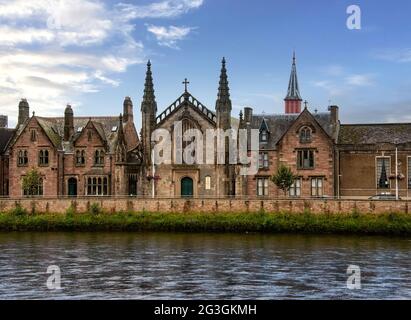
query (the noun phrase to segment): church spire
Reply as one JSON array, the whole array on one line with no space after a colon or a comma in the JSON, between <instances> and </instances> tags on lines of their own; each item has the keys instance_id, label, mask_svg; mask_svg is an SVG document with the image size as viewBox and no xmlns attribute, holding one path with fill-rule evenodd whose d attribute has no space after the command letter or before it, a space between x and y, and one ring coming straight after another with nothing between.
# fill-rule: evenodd
<instances>
[{"instance_id":1,"label":"church spire","mask_svg":"<svg viewBox=\"0 0 411 320\"><path fill-rule=\"evenodd\" d=\"M219 106L223 105L226 105L231 111L231 103L229 90L228 75L227 77L226 61L224 57L222 61L222 66L220 76L220 80L219 84L218 93L217 103L216 110Z\"/></svg>"},{"instance_id":2,"label":"church spire","mask_svg":"<svg viewBox=\"0 0 411 320\"><path fill-rule=\"evenodd\" d=\"M301 113L301 103L302 99L299 90L298 79L297 75L296 62L295 51L293 54L293 60L290 78L288 88L287 95L285 99L285 113L288 114Z\"/></svg>"},{"instance_id":3,"label":"church spire","mask_svg":"<svg viewBox=\"0 0 411 320\"><path fill-rule=\"evenodd\" d=\"M151 64L150 59L147 64L147 68L145 82L144 93L143 100L141 104L142 124L142 131L141 138L143 151L143 155L144 161L148 167L151 162L151 136L153 131L155 130L156 122L157 104L155 98L153 80L151 68Z\"/></svg>"},{"instance_id":4,"label":"church spire","mask_svg":"<svg viewBox=\"0 0 411 320\"><path fill-rule=\"evenodd\" d=\"M144 94L143 99L142 108L141 112L148 112L151 110L143 110L144 107L148 107L149 106L153 107L154 114L157 110L157 105L155 100L154 87L152 74L151 67L151 61L149 60L147 64L147 68L145 82Z\"/></svg>"}]
</instances>

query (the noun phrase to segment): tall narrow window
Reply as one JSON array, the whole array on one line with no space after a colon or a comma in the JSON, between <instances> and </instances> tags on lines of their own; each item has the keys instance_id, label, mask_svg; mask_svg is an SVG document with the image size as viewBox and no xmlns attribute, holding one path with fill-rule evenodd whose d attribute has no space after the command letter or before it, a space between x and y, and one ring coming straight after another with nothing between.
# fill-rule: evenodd
<instances>
[{"instance_id":1,"label":"tall narrow window","mask_svg":"<svg viewBox=\"0 0 411 320\"><path fill-rule=\"evenodd\" d=\"M269 179L267 178L257 178L257 195L260 196L268 196L269 192L268 194Z\"/></svg>"},{"instance_id":2,"label":"tall narrow window","mask_svg":"<svg viewBox=\"0 0 411 320\"><path fill-rule=\"evenodd\" d=\"M300 131L300 143L307 143L311 142L312 131L311 130L309 127L303 127Z\"/></svg>"},{"instance_id":3,"label":"tall narrow window","mask_svg":"<svg viewBox=\"0 0 411 320\"><path fill-rule=\"evenodd\" d=\"M76 165L79 166L85 165L85 151L83 150L77 150L76 153Z\"/></svg>"},{"instance_id":4,"label":"tall narrow window","mask_svg":"<svg viewBox=\"0 0 411 320\"><path fill-rule=\"evenodd\" d=\"M39 153L39 165L42 166L47 166L49 163L49 151L47 150L40 150Z\"/></svg>"},{"instance_id":5,"label":"tall narrow window","mask_svg":"<svg viewBox=\"0 0 411 320\"><path fill-rule=\"evenodd\" d=\"M211 178L210 176L206 176L205 179L205 190L210 190L211 188Z\"/></svg>"},{"instance_id":6,"label":"tall narrow window","mask_svg":"<svg viewBox=\"0 0 411 320\"><path fill-rule=\"evenodd\" d=\"M260 134L260 141L263 142L267 142L268 140L268 134L267 130L262 130Z\"/></svg>"},{"instance_id":7,"label":"tall narrow window","mask_svg":"<svg viewBox=\"0 0 411 320\"><path fill-rule=\"evenodd\" d=\"M314 150L306 149L308 150L300 150L298 151L297 164L298 169L314 169L314 164L315 166L314 159Z\"/></svg>"},{"instance_id":8,"label":"tall narrow window","mask_svg":"<svg viewBox=\"0 0 411 320\"><path fill-rule=\"evenodd\" d=\"M411 157L408 157L408 189L411 189Z\"/></svg>"},{"instance_id":9,"label":"tall narrow window","mask_svg":"<svg viewBox=\"0 0 411 320\"><path fill-rule=\"evenodd\" d=\"M27 150L19 150L18 153L18 166L26 166L28 163L28 154Z\"/></svg>"},{"instance_id":10,"label":"tall narrow window","mask_svg":"<svg viewBox=\"0 0 411 320\"><path fill-rule=\"evenodd\" d=\"M314 197L322 197L323 195L323 178L312 178L311 181L311 195Z\"/></svg>"},{"instance_id":11,"label":"tall narrow window","mask_svg":"<svg viewBox=\"0 0 411 320\"><path fill-rule=\"evenodd\" d=\"M297 178L299 179L296 179L292 186L290 188L289 193L290 197L300 197L301 195L301 185L302 183L301 178Z\"/></svg>"},{"instance_id":12,"label":"tall narrow window","mask_svg":"<svg viewBox=\"0 0 411 320\"><path fill-rule=\"evenodd\" d=\"M259 154L259 168L262 169L267 169L269 166L269 157L268 153L264 152Z\"/></svg>"},{"instance_id":13,"label":"tall narrow window","mask_svg":"<svg viewBox=\"0 0 411 320\"><path fill-rule=\"evenodd\" d=\"M104 165L104 151L102 150L96 150L95 153L94 161L95 165Z\"/></svg>"},{"instance_id":14,"label":"tall narrow window","mask_svg":"<svg viewBox=\"0 0 411 320\"><path fill-rule=\"evenodd\" d=\"M376 170L377 184L377 188L382 189L389 189L390 187L389 177L391 169L390 162L390 158L388 157L379 157L381 158L377 158L377 166Z\"/></svg>"},{"instance_id":15,"label":"tall narrow window","mask_svg":"<svg viewBox=\"0 0 411 320\"><path fill-rule=\"evenodd\" d=\"M36 130L35 129L31 129L31 140L32 142L36 141L36 136L37 138L36 134Z\"/></svg>"}]
</instances>

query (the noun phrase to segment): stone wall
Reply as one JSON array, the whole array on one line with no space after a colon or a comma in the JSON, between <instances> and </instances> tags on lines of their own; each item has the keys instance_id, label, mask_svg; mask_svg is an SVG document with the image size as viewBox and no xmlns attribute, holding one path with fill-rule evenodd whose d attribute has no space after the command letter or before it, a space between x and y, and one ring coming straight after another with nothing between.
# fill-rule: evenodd
<instances>
[{"instance_id":1,"label":"stone wall","mask_svg":"<svg viewBox=\"0 0 411 320\"><path fill-rule=\"evenodd\" d=\"M267 212L288 212L301 213L306 210L315 213L329 213L333 214L344 213L350 213L355 210L361 213L370 213L375 214L395 212L398 213L409 213L410 201L401 201L333 200L314 200L310 199L286 200L277 200L213 199L148 199L126 198L87 198L65 199L21 199L17 200L7 199L0 199L0 212L10 211L19 204L24 208L30 212L50 213L65 213L67 209L71 206L75 208L77 212L86 212L92 204L97 203L105 212L112 213L122 211L134 211L139 212L143 211L152 212L236 212L258 212L263 210Z\"/></svg>"}]
</instances>

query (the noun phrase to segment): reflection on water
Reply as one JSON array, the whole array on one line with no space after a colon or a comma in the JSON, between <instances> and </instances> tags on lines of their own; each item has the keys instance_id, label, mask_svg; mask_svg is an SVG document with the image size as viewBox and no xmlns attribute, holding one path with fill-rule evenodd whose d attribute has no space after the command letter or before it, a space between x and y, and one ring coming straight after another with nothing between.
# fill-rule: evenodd
<instances>
[{"instance_id":1,"label":"reflection on water","mask_svg":"<svg viewBox=\"0 0 411 320\"><path fill-rule=\"evenodd\" d=\"M397 239L365 237L272 235L133 233L0 233L0 298L5 299L159 299L325 299L355 299L360 298L375 299L411 299L411 259L410 255L411 239ZM362 290L351 291L346 288L346 268L351 264L360 266L362 273ZM62 291L49 291L46 286L48 265L59 265L62 272Z\"/></svg>"}]
</instances>

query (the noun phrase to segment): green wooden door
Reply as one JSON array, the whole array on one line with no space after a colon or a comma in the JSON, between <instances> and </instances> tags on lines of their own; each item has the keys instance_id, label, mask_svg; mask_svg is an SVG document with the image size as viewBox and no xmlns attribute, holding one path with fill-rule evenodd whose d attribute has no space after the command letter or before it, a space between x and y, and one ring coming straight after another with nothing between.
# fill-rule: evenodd
<instances>
[{"instance_id":1,"label":"green wooden door","mask_svg":"<svg viewBox=\"0 0 411 320\"><path fill-rule=\"evenodd\" d=\"M77 196L77 179L73 178L70 178L68 181L68 195L72 197Z\"/></svg>"},{"instance_id":2,"label":"green wooden door","mask_svg":"<svg viewBox=\"0 0 411 320\"><path fill-rule=\"evenodd\" d=\"M186 177L181 180L181 196L184 197L193 197L193 180L190 178Z\"/></svg>"}]
</instances>

